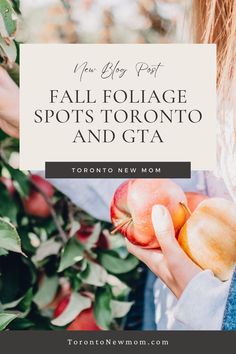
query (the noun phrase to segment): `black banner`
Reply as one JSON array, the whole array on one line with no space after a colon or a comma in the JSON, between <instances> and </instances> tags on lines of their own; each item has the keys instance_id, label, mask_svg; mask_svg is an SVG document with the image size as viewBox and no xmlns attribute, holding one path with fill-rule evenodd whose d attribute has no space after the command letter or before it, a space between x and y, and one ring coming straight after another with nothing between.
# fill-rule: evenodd
<instances>
[{"instance_id":1,"label":"black banner","mask_svg":"<svg viewBox=\"0 0 236 354\"><path fill-rule=\"evenodd\" d=\"M155 353L178 354L211 353L218 354L235 352L233 349L235 345L236 332L211 331L207 332L203 331L92 331L21 331L7 331L0 333L0 343L1 353L7 353L11 354L16 353L32 354L43 353L69 354L80 353L100 353L104 354L109 353L146 353Z\"/></svg>"},{"instance_id":2,"label":"black banner","mask_svg":"<svg viewBox=\"0 0 236 354\"><path fill-rule=\"evenodd\" d=\"M191 162L99 162L45 162L46 178L191 178Z\"/></svg>"}]
</instances>

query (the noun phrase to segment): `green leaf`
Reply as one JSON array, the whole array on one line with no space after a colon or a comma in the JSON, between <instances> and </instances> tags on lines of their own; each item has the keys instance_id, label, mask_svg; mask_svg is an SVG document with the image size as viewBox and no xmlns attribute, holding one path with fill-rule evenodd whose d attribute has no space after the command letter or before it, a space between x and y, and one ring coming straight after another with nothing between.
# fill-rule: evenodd
<instances>
[{"instance_id":1,"label":"green leaf","mask_svg":"<svg viewBox=\"0 0 236 354\"><path fill-rule=\"evenodd\" d=\"M112 296L110 288L107 285L106 287L98 288L96 292L95 298L94 309L94 313L96 321L96 322L101 328L106 329L110 329L110 326L112 321L111 304L111 298Z\"/></svg>"},{"instance_id":2,"label":"green leaf","mask_svg":"<svg viewBox=\"0 0 236 354\"><path fill-rule=\"evenodd\" d=\"M16 219L17 213L18 212L16 202L10 195L8 191L4 185L2 184L4 183L0 183L0 193L1 197L0 210L0 215L2 215L4 217L8 217L11 221L12 222L16 223Z\"/></svg>"},{"instance_id":3,"label":"green leaf","mask_svg":"<svg viewBox=\"0 0 236 354\"><path fill-rule=\"evenodd\" d=\"M13 5L14 10L18 13L20 14L20 0L11 0L11 1Z\"/></svg>"},{"instance_id":4,"label":"green leaf","mask_svg":"<svg viewBox=\"0 0 236 354\"><path fill-rule=\"evenodd\" d=\"M58 286L58 278L59 277L55 276L50 277L44 276L42 283L40 287L33 300L37 305L40 309L43 308L49 304L54 298L57 292Z\"/></svg>"},{"instance_id":5,"label":"green leaf","mask_svg":"<svg viewBox=\"0 0 236 354\"><path fill-rule=\"evenodd\" d=\"M2 142L9 138L9 137L6 133L1 130L0 131L0 142Z\"/></svg>"},{"instance_id":6,"label":"green leaf","mask_svg":"<svg viewBox=\"0 0 236 354\"><path fill-rule=\"evenodd\" d=\"M73 220L70 226L70 230L69 234L70 236L74 236L78 230L79 230L81 226L79 222L77 220Z\"/></svg>"},{"instance_id":7,"label":"green leaf","mask_svg":"<svg viewBox=\"0 0 236 354\"><path fill-rule=\"evenodd\" d=\"M0 247L6 250L15 252L23 254L21 248L21 241L19 236L14 226L8 222L0 218Z\"/></svg>"},{"instance_id":8,"label":"green leaf","mask_svg":"<svg viewBox=\"0 0 236 354\"><path fill-rule=\"evenodd\" d=\"M22 296L21 298L13 301L9 303L2 304L2 308L5 310L15 308L20 302L23 298Z\"/></svg>"},{"instance_id":9,"label":"green leaf","mask_svg":"<svg viewBox=\"0 0 236 354\"><path fill-rule=\"evenodd\" d=\"M9 62L14 63L17 57L17 49L15 44L14 41L11 41L10 44L6 44L6 43L1 35L0 36L0 55L5 61ZM1 22L1 18L0 20Z\"/></svg>"},{"instance_id":10,"label":"green leaf","mask_svg":"<svg viewBox=\"0 0 236 354\"><path fill-rule=\"evenodd\" d=\"M22 197L27 197L29 193L30 189L30 183L27 175L21 171L17 169L15 169L9 165L6 166L11 176L14 181L14 185L17 190Z\"/></svg>"},{"instance_id":11,"label":"green leaf","mask_svg":"<svg viewBox=\"0 0 236 354\"><path fill-rule=\"evenodd\" d=\"M108 236L110 236L110 239L111 249L116 249L120 248L125 247L125 239L122 235L118 233L114 235L111 235L109 231L107 229Z\"/></svg>"},{"instance_id":12,"label":"green leaf","mask_svg":"<svg viewBox=\"0 0 236 354\"><path fill-rule=\"evenodd\" d=\"M36 280L36 271L34 265L30 261L30 260L17 253L9 252L9 255L4 257L0 257L0 293L0 300L3 304L10 303L14 301L23 297L29 289L35 284Z\"/></svg>"},{"instance_id":13,"label":"green leaf","mask_svg":"<svg viewBox=\"0 0 236 354\"><path fill-rule=\"evenodd\" d=\"M16 45L14 41L12 45L11 43L12 49L12 53L8 53L8 59L9 57L11 61L12 59L12 65L7 67L7 71L10 76L17 85L18 87L19 85L19 66L18 64L14 62L17 58L17 49L13 49L16 48ZM14 44L14 48L13 48L13 44ZM17 140L16 138L15 140Z\"/></svg>"},{"instance_id":14,"label":"green leaf","mask_svg":"<svg viewBox=\"0 0 236 354\"><path fill-rule=\"evenodd\" d=\"M83 296L78 293L72 293L70 297L70 300L64 311L58 317L51 321L52 324L56 326L64 326L68 324L74 320L82 311L91 307L91 299L87 297Z\"/></svg>"},{"instance_id":15,"label":"green leaf","mask_svg":"<svg viewBox=\"0 0 236 354\"><path fill-rule=\"evenodd\" d=\"M105 269L103 267L96 263L88 261L87 269L81 275L81 279L82 279L84 283L96 286L104 286L106 282L107 277L107 273Z\"/></svg>"},{"instance_id":16,"label":"green leaf","mask_svg":"<svg viewBox=\"0 0 236 354\"><path fill-rule=\"evenodd\" d=\"M28 254L34 253L35 252L35 248L32 244L29 235L28 227L26 226L18 226L18 230L20 235L21 241L21 245L23 250ZM21 221L22 223L22 218Z\"/></svg>"},{"instance_id":17,"label":"green leaf","mask_svg":"<svg viewBox=\"0 0 236 354\"><path fill-rule=\"evenodd\" d=\"M0 331L4 330L8 325L11 322L17 317L17 314L2 312L4 313L0 313Z\"/></svg>"},{"instance_id":18,"label":"green leaf","mask_svg":"<svg viewBox=\"0 0 236 354\"><path fill-rule=\"evenodd\" d=\"M83 259L83 252L84 248L83 247L78 241L75 236L74 238L73 236L67 243L63 249L60 263L59 267L58 272L62 272L65 269L73 265L79 261Z\"/></svg>"},{"instance_id":19,"label":"green leaf","mask_svg":"<svg viewBox=\"0 0 236 354\"><path fill-rule=\"evenodd\" d=\"M109 284L111 286L112 290L112 294L116 297L122 296L127 297L130 291L130 287L115 276L110 274L108 274L107 279L107 284Z\"/></svg>"},{"instance_id":20,"label":"green leaf","mask_svg":"<svg viewBox=\"0 0 236 354\"><path fill-rule=\"evenodd\" d=\"M12 330L21 330L32 329L33 326L34 328L34 322L33 322L27 318L17 318L10 324L9 329Z\"/></svg>"},{"instance_id":21,"label":"green leaf","mask_svg":"<svg viewBox=\"0 0 236 354\"><path fill-rule=\"evenodd\" d=\"M101 227L101 223L96 223L94 226L92 233L88 238L85 244L85 248L89 250L89 249L93 248L96 244L98 240L102 229Z\"/></svg>"},{"instance_id":22,"label":"green leaf","mask_svg":"<svg viewBox=\"0 0 236 354\"><path fill-rule=\"evenodd\" d=\"M80 273L78 273L78 270L73 268L68 268L64 271L63 276L69 280L71 287L73 291L74 292L78 292L80 290L82 283L82 281L80 277Z\"/></svg>"},{"instance_id":23,"label":"green leaf","mask_svg":"<svg viewBox=\"0 0 236 354\"><path fill-rule=\"evenodd\" d=\"M23 312L27 311L27 310L30 306L32 301L33 295L32 288L30 288L26 293L26 294L19 299L15 300L10 303L3 304L2 306L4 310L8 309L17 308L18 311Z\"/></svg>"},{"instance_id":24,"label":"green leaf","mask_svg":"<svg viewBox=\"0 0 236 354\"><path fill-rule=\"evenodd\" d=\"M115 318L121 318L127 315L127 314L132 306L134 302L124 302L115 300L111 300L111 307L112 317Z\"/></svg>"},{"instance_id":25,"label":"green leaf","mask_svg":"<svg viewBox=\"0 0 236 354\"><path fill-rule=\"evenodd\" d=\"M126 259L117 258L119 257L114 254L114 253L105 252L100 254L99 258L101 263L105 269L114 274L121 274L126 273L134 269L139 263L138 259L133 256L130 253Z\"/></svg>"},{"instance_id":26,"label":"green leaf","mask_svg":"<svg viewBox=\"0 0 236 354\"><path fill-rule=\"evenodd\" d=\"M32 261L35 263L39 262L43 260L47 257L53 255L57 255L61 247L61 243L57 242L54 237L50 239L41 243L39 247L37 248L36 253L32 258Z\"/></svg>"},{"instance_id":27,"label":"green leaf","mask_svg":"<svg viewBox=\"0 0 236 354\"><path fill-rule=\"evenodd\" d=\"M66 10L70 10L71 7L70 0L62 0L62 3L64 7Z\"/></svg>"},{"instance_id":28,"label":"green leaf","mask_svg":"<svg viewBox=\"0 0 236 354\"><path fill-rule=\"evenodd\" d=\"M14 36L17 29L17 17L15 12L9 0L1 0L0 3L0 34L1 34L3 38L10 38Z\"/></svg>"},{"instance_id":29,"label":"green leaf","mask_svg":"<svg viewBox=\"0 0 236 354\"><path fill-rule=\"evenodd\" d=\"M27 312L30 308L32 302L33 296L33 291L31 287L26 293L19 303L17 307L17 310L23 313Z\"/></svg>"},{"instance_id":30,"label":"green leaf","mask_svg":"<svg viewBox=\"0 0 236 354\"><path fill-rule=\"evenodd\" d=\"M8 255L8 251L2 248L0 248L0 256L4 256Z\"/></svg>"}]
</instances>

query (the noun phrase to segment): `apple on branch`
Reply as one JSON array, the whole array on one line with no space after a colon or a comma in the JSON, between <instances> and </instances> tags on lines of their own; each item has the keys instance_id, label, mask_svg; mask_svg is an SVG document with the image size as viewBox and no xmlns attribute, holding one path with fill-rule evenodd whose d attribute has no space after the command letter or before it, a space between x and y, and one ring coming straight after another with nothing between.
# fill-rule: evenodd
<instances>
[{"instance_id":1,"label":"apple on branch","mask_svg":"<svg viewBox=\"0 0 236 354\"><path fill-rule=\"evenodd\" d=\"M33 184L29 195L23 202L26 213L33 216L42 218L46 218L50 216L50 208L43 194L49 198L50 198L54 195L55 191L52 185L47 181L41 177L37 175L32 175L31 180ZM34 188L35 185L38 189L37 191L35 187Z\"/></svg>"}]
</instances>

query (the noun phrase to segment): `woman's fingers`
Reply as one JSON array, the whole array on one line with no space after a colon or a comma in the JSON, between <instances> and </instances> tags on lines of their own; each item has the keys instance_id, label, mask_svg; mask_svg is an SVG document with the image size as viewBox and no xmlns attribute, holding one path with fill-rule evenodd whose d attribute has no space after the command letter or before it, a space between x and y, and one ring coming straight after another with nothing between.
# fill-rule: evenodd
<instances>
[{"instance_id":1,"label":"woman's fingers","mask_svg":"<svg viewBox=\"0 0 236 354\"><path fill-rule=\"evenodd\" d=\"M152 210L152 221L156 236L162 250L152 249L144 249L131 243L127 239L126 242L129 252L133 254L149 267L157 276L161 278L177 297L179 297L189 282L201 269L195 264L189 258L180 247L175 237L175 233L173 223L168 209L161 205L155 205Z\"/></svg>"},{"instance_id":2,"label":"woman's fingers","mask_svg":"<svg viewBox=\"0 0 236 354\"><path fill-rule=\"evenodd\" d=\"M168 268L162 252L160 250L156 249L144 249L138 246L134 245L127 240L126 239L126 243L128 251L138 258L150 268L152 272L162 279L165 283L169 283L170 282L172 278Z\"/></svg>"},{"instance_id":3,"label":"woman's fingers","mask_svg":"<svg viewBox=\"0 0 236 354\"><path fill-rule=\"evenodd\" d=\"M156 255L157 259L160 258L161 258L161 254L157 250L147 249L142 248L133 244L126 239L126 244L128 251L138 258L139 259L146 264L152 259L153 259L154 254Z\"/></svg>"},{"instance_id":4,"label":"woman's fingers","mask_svg":"<svg viewBox=\"0 0 236 354\"><path fill-rule=\"evenodd\" d=\"M171 254L177 250L179 246L176 240L174 228L171 216L167 208L162 205L155 205L152 209L152 221L156 236L161 248L163 252L163 253L168 255Z\"/></svg>"},{"instance_id":5,"label":"woman's fingers","mask_svg":"<svg viewBox=\"0 0 236 354\"><path fill-rule=\"evenodd\" d=\"M162 261L164 260L163 255L161 251L156 249L145 249L135 245L131 243L126 239L126 245L129 252L131 253L148 266L156 275L160 276L160 272L164 271L163 270L163 266L166 267L165 263Z\"/></svg>"},{"instance_id":6,"label":"woman's fingers","mask_svg":"<svg viewBox=\"0 0 236 354\"><path fill-rule=\"evenodd\" d=\"M186 254L182 249L178 243L175 237L175 233L173 223L168 209L161 205L155 205L152 210L152 220L157 239L160 244L164 257L167 263L167 266L171 274L175 281L175 288L174 292L178 298L190 280L201 270Z\"/></svg>"},{"instance_id":7,"label":"woman's fingers","mask_svg":"<svg viewBox=\"0 0 236 354\"><path fill-rule=\"evenodd\" d=\"M180 261L190 261L189 257L186 254L180 246L175 237L175 232L171 216L167 208L162 205L154 205L152 211L152 221L156 236L159 243L162 251L169 264L174 264Z\"/></svg>"},{"instance_id":8,"label":"woman's fingers","mask_svg":"<svg viewBox=\"0 0 236 354\"><path fill-rule=\"evenodd\" d=\"M134 245L127 240L126 239L127 250L139 259L148 266L148 268L166 284L176 296L177 293L175 281L169 269L166 261L161 251L156 249L151 250L149 249L144 249L138 246Z\"/></svg>"}]
</instances>

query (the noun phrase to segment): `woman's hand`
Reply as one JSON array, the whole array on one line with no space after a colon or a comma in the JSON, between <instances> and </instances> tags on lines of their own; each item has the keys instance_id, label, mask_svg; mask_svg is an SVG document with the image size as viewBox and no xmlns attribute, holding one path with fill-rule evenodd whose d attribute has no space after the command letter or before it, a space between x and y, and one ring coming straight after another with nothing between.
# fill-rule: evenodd
<instances>
[{"instance_id":1,"label":"woman's hand","mask_svg":"<svg viewBox=\"0 0 236 354\"><path fill-rule=\"evenodd\" d=\"M180 247L176 239L173 224L168 209L161 205L155 205L152 210L152 221L157 238L161 248L161 250L152 249L152 250L142 248L134 245L127 240L127 247L129 251L147 265L152 271L155 274L162 280L175 295L178 299L180 297L185 288L194 276L202 270L194 263L191 260Z\"/></svg>"},{"instance_id":2,"label":"woman's hand","mask_svg":"<svg viewBox=\"0 0 236 354\"><path fill-rule=\"evenodd\" d=\"M0 128L7 134L13 137L19 138L19 89L12 79L10 77L6 71L0 66Z\"/></svg>"}]
</instances>

